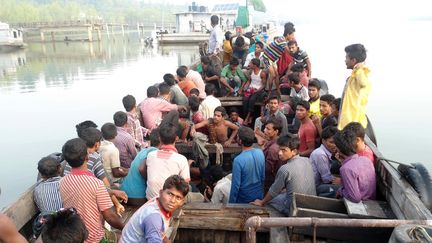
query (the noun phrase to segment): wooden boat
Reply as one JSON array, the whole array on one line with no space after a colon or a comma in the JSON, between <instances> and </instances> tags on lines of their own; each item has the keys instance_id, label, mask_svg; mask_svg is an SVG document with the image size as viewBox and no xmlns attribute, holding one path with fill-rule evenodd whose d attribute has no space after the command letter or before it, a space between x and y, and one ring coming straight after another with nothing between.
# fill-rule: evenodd
<instances>
[{"instance_id":1,"label":"wooden boat","mask_svg":"<svg viewBox=\"0 0 432 243\"><path fill-rule=\"evenodd\" d=\"M347 201L300 195L295 195L293 206L293 217L299 217L299 220L318 218L324 218L334 220L346 220L354 218L366 219L379 223L381 218L394 219L401 223L406 222L399 220L424 220L428 223L432 222L432 214L421 201L418 194L397 170L386 159L379 159L377 169L378 180L377 184L380 201L371 201L353 205L347 205ZM229 204L191 203L184 206L174 217L171 233L176 242L243 242L247 238L245 224L248 218L255 216L262 218L268 218L280 216L272 208L258 207L246 204ZM370 227L359 227L349 230L339 227L319 227L314 235L327 239L334 239L354 241L382 242L390 237L392 228L387 228L378 231ZM31 187L19 198L2 212L10 217L25 236L31 236L31 224L38 212L33 200L33 187ZM287 227L265 228L258 231L258 242L282 242L277 240L288 236L283 231ZM303 228L295 227L291 230L296 235L313 235L313 227ZM126 221L137 208L127 208L127 216L123 217ZM384 158L373 144L368 144L379 158ZM226 150L231 153L238 152L239 148L234 145ZM187 144L179 145L178 149L187 153ZM295 238L301 241L305 238ZM424 221L413 221L420 223Z\"/></svg>"}]
</instances>

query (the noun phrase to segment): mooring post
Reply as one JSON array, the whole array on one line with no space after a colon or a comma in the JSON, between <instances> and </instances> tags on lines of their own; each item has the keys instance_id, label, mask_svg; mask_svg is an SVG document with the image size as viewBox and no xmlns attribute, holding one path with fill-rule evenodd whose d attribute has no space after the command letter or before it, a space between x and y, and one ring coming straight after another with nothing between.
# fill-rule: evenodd
<instances>
[{"instance_id":1,"label":"mooring post","mask_svg":"<svg viewBox=\"0 0 432 243\"><path fill-rule=\"evenodd\" d=\"M45 42L44 32L41 30L40 33L41 41L44 42Z\"/></svg>"},{"instance_id":2,"label":"mooring post","mask_svg":"<svg viewBox=\"0 0 432 243\"><path fill-rule=\"evenodd\" d=\"M107 36L109 40L110 38L110 34L108 24L105 24L106 32L107 30Z\"/></svg>"},{"instance_id":3,"label":"mooring post","mask_svg":"<svg viewBox=\"0 0 432 243\"><path fill-rule=\"evenodd\" d=\"M101 36L101 30L99 26L97 29L98 42L99 41L100 42L102 37Z\"/></svg>"},{"instance_id":4,"label":"mooring post","mask_svg":"<svg viewBox=\"0 0 432 243\"><path fill-rule=\"evenodd\" d=\"M92 42L93 41L92 34L92 28L90 25L88 28L87 26L88 37L88 41Z\"/></svg>"}]
</instances>

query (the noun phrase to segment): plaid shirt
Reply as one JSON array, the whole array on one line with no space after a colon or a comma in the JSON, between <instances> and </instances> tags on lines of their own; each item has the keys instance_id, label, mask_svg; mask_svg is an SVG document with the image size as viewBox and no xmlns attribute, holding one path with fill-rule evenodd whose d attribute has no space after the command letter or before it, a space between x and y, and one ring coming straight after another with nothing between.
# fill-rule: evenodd
<instances>
[{"instance_id":1,"label":"plaid shirt","mask_svg":"<svg viewBox=\"0 0 432 243\"><path fill-rule=\"evenodd\" d=\"M138 144L141 148L145 148L149 146L148 142L144 140L144 137L147 136L149 130L145 128L141 127L140 123L137 116L136 112L127 112L128 118L128 127L127 132L135 139L135 143Z\"/></svg>"},{"instance_id":2,"label":"plaid shirt","mask_svg":"<svg viewBox=\"0 0 432 243\"><path fill-rule=\"evenodd\" d=\"M122 167L129 168L131 164L137 153L137 151L135 147L135 141L133 137L128 133L126 128L121 127L117 127L117 131L118 133L113 142L115 146L119 149L120 157L120 162Z\"/></svg>"}]
</instances>

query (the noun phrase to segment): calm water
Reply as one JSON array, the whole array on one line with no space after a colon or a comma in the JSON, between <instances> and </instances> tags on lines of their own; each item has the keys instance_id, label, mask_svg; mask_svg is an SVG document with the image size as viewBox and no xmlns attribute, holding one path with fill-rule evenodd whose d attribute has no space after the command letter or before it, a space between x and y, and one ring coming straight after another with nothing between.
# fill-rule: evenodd
<instances>
[{"instance_id":1,"label":"calm water","mask_svg":"<svg viewBox=\"0 0 432 243\"><path fill-rule=\"evenodd\" d=\"M179 64L189 64L198 57L197 47L178 46L146 48L138 42L136 37L127 42L75 43L67 45L63 43L31 44L27 50L6 54L0 54L0 109L1 119L0 161L2 168L0 175L0 185L2 192L0 199L0 208L10 203L27 188L35 182L36 164L40 158L52 152L59 151L66 140L76 136L74 125L86 119L91 119L101 126L105 122L112 121L112 115L119 110L123 110L121 99L127 94L133 94L139 102L145 98L146 88L153 83L162 81L163 74L170 72L174 73ZM368 64L372 70L371 77L373 88L369 101L368 114L373 123L381 152L390 159L406 162L424 162L432 169L432 163L428 151L432 146L430 138L432 134L428 126L432 117L428 109L432 104L430 94L432 88L430 74L432 47L432 36L426 33L432 28L432 22L408 21L397 23L365 23L361 29L343 25L339 23L323 24L308 24L296 23L296 37L301 48L308 52L312 62L313 76L324 79L328 82L332 94L340 97L346 77L351 73L345 69L344 58L344 46L354 43L363 43L368 49Z\"/></svg>"}]
</instances>

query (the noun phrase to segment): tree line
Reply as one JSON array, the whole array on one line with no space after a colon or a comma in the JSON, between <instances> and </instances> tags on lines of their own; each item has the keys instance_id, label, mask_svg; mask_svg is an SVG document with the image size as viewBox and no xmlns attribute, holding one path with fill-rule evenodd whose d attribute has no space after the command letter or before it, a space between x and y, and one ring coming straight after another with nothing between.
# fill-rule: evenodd
<instances>
[{"instance_id":1,"label":"tree line","mask_svg":"<svg viewBox=\"0 0 432 243\"><path fill-rule=\"evenodd\" d=\"M103 20L107 22L129 23L133 24L138 22L159 23L163 21L167 23L171 23L175 22L175 17L174 13L187 10L187 6L156 3L146 3L133 0L0 0L0 21L10 23L33 22L48 22L78 20Z\"/></svg>"}]
</instances>

